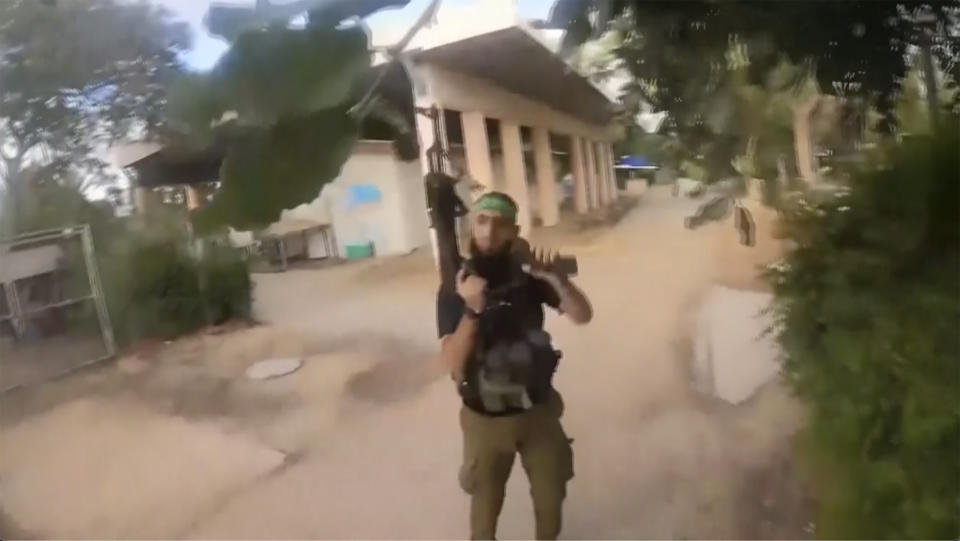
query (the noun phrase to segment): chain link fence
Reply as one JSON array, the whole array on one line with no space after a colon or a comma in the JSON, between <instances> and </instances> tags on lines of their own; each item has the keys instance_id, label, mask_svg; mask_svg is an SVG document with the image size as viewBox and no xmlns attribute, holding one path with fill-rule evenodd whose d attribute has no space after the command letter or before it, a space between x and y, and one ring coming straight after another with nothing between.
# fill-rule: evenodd
<instances>
[{"instance_id":1,"label":"chain link fence","mask_svg":"<svg viewBox=\"0 0 960 541\"><path fill-rule=\"evenodd\" d=\"M89 226L83 225L61 229L38 231L0 241L0 392L45 381L68 373L81 367L113 356L115 352L114 338L94 256L94 248Z\"/></svg>"}]
</instances>

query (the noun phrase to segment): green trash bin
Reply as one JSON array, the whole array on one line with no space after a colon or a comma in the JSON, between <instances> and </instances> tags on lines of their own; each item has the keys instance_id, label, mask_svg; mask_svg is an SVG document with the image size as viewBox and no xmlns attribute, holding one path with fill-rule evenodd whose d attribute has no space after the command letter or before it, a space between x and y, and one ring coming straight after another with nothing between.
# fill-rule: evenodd
<instances>
[{"instance_id":1,"label":"green trash bin","mask_svg":"<svg viewBox=\"0 0 960 541\"><path fill-rule=\"evenodd\" d=\"M374 246L372 242L359 244L348 244L345 246L346 250L346 259L356 259L367 258L373 256L374 250Z\"/></svg>"}]
</instances>

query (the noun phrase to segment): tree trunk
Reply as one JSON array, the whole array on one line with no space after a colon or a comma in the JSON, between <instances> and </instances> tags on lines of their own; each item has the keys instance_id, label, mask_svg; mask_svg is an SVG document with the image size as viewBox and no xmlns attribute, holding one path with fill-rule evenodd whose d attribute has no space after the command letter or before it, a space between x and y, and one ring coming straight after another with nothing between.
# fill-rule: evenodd
<instances>
[{"instance_id":1,"label":"tree trunk","mask_svg":"<svg viewBox=\"0 0 960 541\"><path fill-rule=\"evenodd\" d=\"M22 166L22 153L12 158L0 157L4 161L4 165L6 170L3 179L5 191L3 204L0 207L0 237L7 236L11 236L17 233L17 228L18 220L17 211L20 204L20 187L19 185Z\"/></svg>"},{"instance_id":2,"label":"tree trunk","mask_svg":"<svg viewBox=\"0 0 960 541\"><path fill-rule=\"evenodd\" d=\"M811 135L811 117L819 101L819 96L814 96L806 99L794 107L794 118L793 123L795 148L798 172L803 180L811 184L819 181L816 160L813 150L813 143Z\"/></svg>"},{"instance_id":3,"label":"tree trunk","mask_svg":"<svg viewBox=\"0 0 960 541\"><path fill-rule=\"evenodd\" d=\"M939 109L938 86L932 54L929 41L929 37L924 31L924 38L920 48L924 78L924 85L929 114L931 131L935 131L938 125Z\"/></svg>"}]
</instances>

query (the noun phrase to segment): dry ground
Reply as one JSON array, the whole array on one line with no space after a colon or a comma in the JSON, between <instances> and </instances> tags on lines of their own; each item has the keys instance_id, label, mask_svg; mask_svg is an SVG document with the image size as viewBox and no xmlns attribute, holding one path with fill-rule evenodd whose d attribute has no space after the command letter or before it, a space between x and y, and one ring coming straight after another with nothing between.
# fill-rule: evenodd
<instances>
[{"instance_id":1,"label":"dry ground","mask_svg":"<svg viewBox=\"0 0 960 541\"><path fill-rule=\"evenodd\" d=\"M458 401L450 381L437 371L434 309L435 277L429 255L417 254L402 258L257 276L255 310L261 326L206 333L167 344L153 344L123 358L46 384L0 395L0 536L171 538L461 538L465 536L467 501L455 482L460 452ZM796 538L806 536L808 505L793 473L791 438L802 422L802 411L776 381L766 386L750 401L735 407L693 393L689 384L689 322L698 298L714 282L761 288L752 277L756 261L771 258L776 251L763 244L753 251L733 246L730 222L691 232L682 229L682 219L697 203L669 196L669 189L655 188L615 228L550 238L580 258L581 284L596 305L594 323L580 328L550 315L547 326L564 352L556 382L566 401L565 426L575 440L576 470L566 507L564 538ZM531 538L532 512L521 467L510 481L499 537ZM241 374L250 363L269 356L303 356L306 364L295 374L267 382L247 382Z\"/></svg>"}]
</instances>

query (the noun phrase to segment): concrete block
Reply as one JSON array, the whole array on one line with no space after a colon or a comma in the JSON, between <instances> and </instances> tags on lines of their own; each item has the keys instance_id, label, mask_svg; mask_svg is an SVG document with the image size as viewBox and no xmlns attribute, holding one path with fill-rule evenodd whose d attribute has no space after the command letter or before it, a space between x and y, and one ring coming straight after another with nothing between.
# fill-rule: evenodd
<instances>
[{"instance_id":1,"label":"concrete block","mask_svg":"<svg viewBox=\"0 0 960 541\"><path fill-rule=\"evenodd\" d=\"M732 289L715 285L708 292L697 315L693 367L693 384L699 390L734 404L742 402L752 396L758 388L775 377L780 370L781 352L772 335L766 335L764 331L772 325L772 315L762 313L772 303L772 294Z\"/></svg>"}]
</instances>

